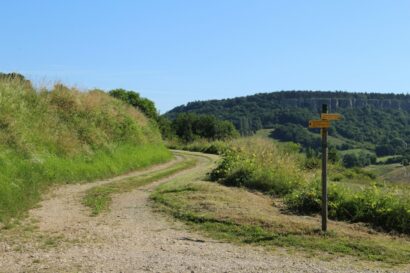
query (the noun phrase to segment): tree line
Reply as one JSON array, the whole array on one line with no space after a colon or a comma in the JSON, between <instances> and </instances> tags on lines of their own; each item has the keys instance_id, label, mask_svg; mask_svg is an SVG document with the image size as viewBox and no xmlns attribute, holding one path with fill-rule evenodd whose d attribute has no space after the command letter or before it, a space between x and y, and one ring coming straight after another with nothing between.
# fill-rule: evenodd
<instances>
[{"instance_id":1,"label":"tree line","mask_svg":"<svg viewBox=\"0 0 410 273\"><path fill-rule=\"evenodd\" d=\"M317 130L307 129L308 120L318 118L321 102L328 102L334 105L332 111L336 111L344 116L343 120L333 124L329 131L329 135L349 141L337 147L340 151L356 147L354 143L360 143L368 149L372 149L378 156L403 154L405 148L410 142L410 95L400 94L356 93L342 92L282 91L221 100L196 101L175 108L164 115L174 118L181 113L193 113L211 115L221 119L231 121L242 135L249 135L261 128L274 128L278 130L273 137L296 142L311 147L317 146L317 138L308 132L317 134Z\"/></svg>"},{"instance_id":2,"label":"tree line","mask_svg":"<svg viewBox=\"0 0 410 273\"><path fill-rule=\"evenodd\" d=\"M121 89L115 89L108 92L110 95L116 98L126 102L142 111L152 122L156 123L159 128L164 139L177 139L186 143L199 139L216 140L222 140L237 137L239 134L234 125L229 121L219 119L211 115L200 115L193 113L180 113L172 120L165 116L160 116L155 106L154 102L146 98L141 97L138 92Z\"/></svg>"}]
</instances>

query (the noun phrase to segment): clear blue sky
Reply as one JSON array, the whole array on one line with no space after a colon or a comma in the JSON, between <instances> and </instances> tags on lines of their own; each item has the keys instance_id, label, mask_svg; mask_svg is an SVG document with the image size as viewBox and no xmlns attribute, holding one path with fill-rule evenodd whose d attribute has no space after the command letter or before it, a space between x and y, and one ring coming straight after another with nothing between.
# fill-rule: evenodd
<instances>
[{"instance_id":1,"label":"clear blue sky","mask_svg":"<svg viewBox=\"0 0 410 273\"><path fill-rule=\"evenodd\" d=\"M1 1L0 72L16 71L24 74L38 83L49 83L57 80L83 88L99 87L105 90L120 87L137 91L154 101L162 113L178 105L194 100L231 97L280 90L334 90L388 92L406 92L410 90L410 1L345 0L341 1L243 0L188 0L182 1L166 0L124 1L35 0L29 1Z\"/></svg>"}]
</instances>

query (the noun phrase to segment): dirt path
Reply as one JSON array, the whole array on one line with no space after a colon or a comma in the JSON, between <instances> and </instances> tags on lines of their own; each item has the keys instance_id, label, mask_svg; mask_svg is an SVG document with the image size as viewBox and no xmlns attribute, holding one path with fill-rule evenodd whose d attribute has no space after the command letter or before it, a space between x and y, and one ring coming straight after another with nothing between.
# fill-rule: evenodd
<instances>
[{"instance_id":1,"label":"dirt path","mask_svg":"<svg viewBox=\"0 0 410 273\"><path fill-rule=\"evenodd\" d=\"M187 230L182 224L174 222L160 213L154 212L149 200L149 193L160 184L168 181L176 176L188 179L199 179L210 167L215 157L198 157L199 163L195 168L184 171L174 176L114 197L110 212L94 217L89 216L89 210L82 206L80 201L85 191L91 187L113 181L108 180L87 184L63 186L57 189L41 203L41 207L31 211L29 218L37 222L38 230L26 231L28 235L14 240L6 240L0 243L0 272L204 272L391 272L386 269L380 270L368 269L355 263L355 270L349 260L344 260L328 262L315 259L293 256L282 249L270 253L261 248L223 243L203 237ZM145 171L132 173L126 176L135 176L145 172L167 168L172 162ZM125 176L114 178L120 180Z\"/></svg>"}]
</instances>

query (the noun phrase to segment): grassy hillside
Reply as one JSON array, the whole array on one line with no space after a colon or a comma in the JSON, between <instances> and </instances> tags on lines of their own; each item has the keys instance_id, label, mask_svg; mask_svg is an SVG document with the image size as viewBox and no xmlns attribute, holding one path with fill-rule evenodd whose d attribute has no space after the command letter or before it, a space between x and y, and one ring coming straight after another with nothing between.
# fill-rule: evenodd
<instances>
[{"instance_id":1,"label":"grassy hillside","mask_svg":"<svg viewBox=\"0 0 410 273\"><path fill-rule=\"evenodd\" d=\"M30 82L18 77L1 77L0 82L0 221L4 222L13 217L18 216L32 206L39 198L40 193L53 183L68 183L76 181L83 181L110 176L137 168L168 160L171 156L169 152L163 145L157 126L134 108L98 90L83 92L57 84L50 90L35 90Z\"/></svg>"}]
</instances>

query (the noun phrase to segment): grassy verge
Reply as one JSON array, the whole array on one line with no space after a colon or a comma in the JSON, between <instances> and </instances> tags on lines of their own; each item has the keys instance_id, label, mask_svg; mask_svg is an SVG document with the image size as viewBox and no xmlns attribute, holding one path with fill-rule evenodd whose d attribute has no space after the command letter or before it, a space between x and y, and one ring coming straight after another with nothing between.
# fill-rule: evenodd
<instances>
[{"instance_id":1,"label":"grassy verge","mask_svg":"<svg viewBox=\"0 0 410 273\"><path fill-rule=\"evenodd\" d=\"M408 237L394 237L379 233L375 233L360 225L355 225L338 222L330 222L330 233L322 234L319 229L320 223L318 217L303 217L281 213L280 203L267 196L252 193L242 189L227 187L213 183L196 181L185 179L178 179L158 187L151 197L158 205L160 209L189 224L192 228L201 231L214 238L232 242L260 245L270 248L277 246L293 249L302 249L305 253L318 254L329 254L328 257L353 256L362 260L379 261L390 264L407 264L410 259L410 241Z\"/></svg>"},{"instance_id":2,"label":"grassy verge","mask_svg":"<svg viewBox=\"0 0 410 273\"><path fill-rule=\"evenodd\" d=\"M320 212L321 204L320 200L321 196L319 173L319 168L308 168L305 163L306 159L300 154L286 149L260 137L250 137L229 142L229 147L218 167L211 172L210 178L227 186L244 187L278 197L284 197L288 209L300 214L312 214ZM329 170L330 175L329 190L329 215L330 219L354 222L366 222L382 230L410 234L410 198L400 193L404 189L399 185L395 188L375 180L376 176L372 173L364 170L350 170L337 165L330 165Z\"/></svg>"},{"instance_id":3,"label":"grassy verge","mask_svg":"<svg viewBox=\"0 0 410 273\"><path fill-rule=\"evenodd\" d=\"M186 159L183 161L175 164L170 167L160 171L154 171L154 172L135 177L129 178L119 181L114 182L100 186L94 187L87 191L85 196L83 199L83 204L91 208L92 215L95 216L108 209L111 203L113 194L116 194L130 191L134 189L158 180L169 176L186 169L193 167L196 163L196 159Z\"/></svg>"},{"instance_id":4,"label":"grassy verge","mask_svg":"<svg viewBox=\"0 0 410 273\"><path fill-rule=\"evenodd\" d=\"M97 179L110 177L133 170L168 161L171 157L171 153L161 145L142 145L138 146L126 144L122 144L108 150L101 150L87 156L83 155L71 158L67 158L55 156L47 156L38 162L15 155L11 156L9 152L6 160L2 162L0 178L0 222L7 223L12 218L20 217L40 199L41 193L45 190L52 184L58 183L62 184L82 181L85 182ZM2 154L0 151L0 159Z\"/></svg>"},{"instance_id":5,"label":"grassy verge","mask_svg":"<svg viewBox=\"0 0 410 273\"><path fill-rule=\"evenodd\" d=\"M7 225L13 219L17 219L22 216L40 199L41 193L53 184L87 181L108 177L149 165L166 161L171 158L171 154L164 145L157 125L136 109L114 98L99 90L84 92L58 84L50 89L35 89L30 82L21 77L10 76L0 80L0 223Z\"/></svg>"},{"instance_id":6,"label":"grassy verge","mask_svg":"<svg viewBox=\"0 0 410 273\"><path fill-rule=\"evenodd\" d=\"M194 141L190 143L183 143L177 140L169 141L166 142L167 147L171 149L182 150L212 154L222 154L226 151L228 146L227 146L226 142L222 141L211 141L204 139L200 139Z\"/></svg>"}]
</instances>

